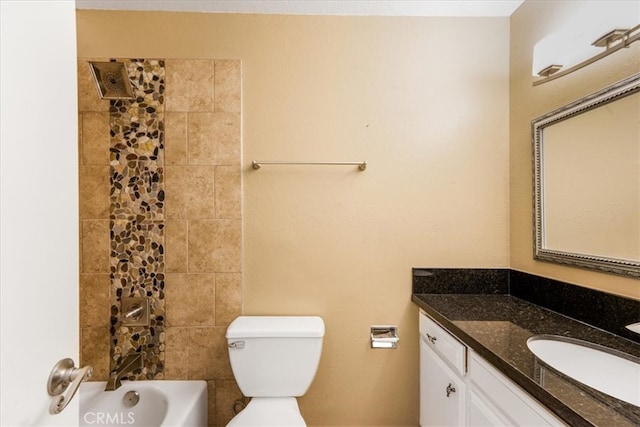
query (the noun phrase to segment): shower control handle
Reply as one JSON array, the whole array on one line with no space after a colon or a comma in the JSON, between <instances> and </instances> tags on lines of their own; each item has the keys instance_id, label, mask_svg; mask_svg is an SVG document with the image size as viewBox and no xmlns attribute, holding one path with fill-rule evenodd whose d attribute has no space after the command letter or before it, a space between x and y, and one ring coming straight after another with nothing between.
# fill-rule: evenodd
<instances>
[{"instance_id":1,"label":"shower control handle","mask_svg":"<svg viewBox=\"0 0 640 427\"><path fill-rule=\"evenodd\" d=\"M124 313L123 317L127 319L132 319L139 320L142 316L144 311L142 306L139 304L135 304L131 305L126 313Z\"/></svg>"}]
</instances>

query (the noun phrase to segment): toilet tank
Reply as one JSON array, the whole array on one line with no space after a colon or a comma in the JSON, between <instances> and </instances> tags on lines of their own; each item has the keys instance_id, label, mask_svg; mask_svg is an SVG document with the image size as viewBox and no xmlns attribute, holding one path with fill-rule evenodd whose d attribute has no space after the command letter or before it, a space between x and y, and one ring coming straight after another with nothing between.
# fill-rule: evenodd
<instances>
[{"instance_id":1,"label":"toilet tank","mask_svg":"<svg viewBox=\"0 0 640 427\"><path fill-rule=\"evenodd\" d=\"M292 397L305 395L314 378L319 364L325 328L322 318L315 316L239 316L229 326L226 334L231 365L236 382L244 395L250 397Z\"/></svg>"}]
</instances>

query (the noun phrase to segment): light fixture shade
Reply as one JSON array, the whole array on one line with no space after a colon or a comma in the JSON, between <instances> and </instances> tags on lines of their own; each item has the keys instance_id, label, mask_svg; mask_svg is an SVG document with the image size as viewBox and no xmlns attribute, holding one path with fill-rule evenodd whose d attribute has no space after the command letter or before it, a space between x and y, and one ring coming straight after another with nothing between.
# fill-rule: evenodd
<instances>
[{"instance_id":1,"label":"light fixture shade","mask_svg":"<svg viewBox=\"0 0 640 427\"><path fill-rule=\"evenodd\" d=\"M540 71L552 64L562 64L564 70L569 69L599 54L621 35L613 29L623 29L632 28L637 25L640 14L640 1L578 1L563 3L566 8L557 19L555 24L546 27L546 31L534 46L532 54L532 76L538 76Z\"/></svg>"}]
</instances>

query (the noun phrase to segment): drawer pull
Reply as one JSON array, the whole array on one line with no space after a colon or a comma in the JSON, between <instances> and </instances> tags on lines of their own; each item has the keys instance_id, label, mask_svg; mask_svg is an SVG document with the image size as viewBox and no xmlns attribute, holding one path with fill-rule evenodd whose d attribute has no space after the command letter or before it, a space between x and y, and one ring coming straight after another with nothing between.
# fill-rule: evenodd
<instances>
[{"instance_id":1,"label":"drawer pull","mask_svg":"<svg viewBox=\"0 0 640 427\"><path fill-rule=\"evenodd\" d=\"M455 393L456 391L455 387L453 387L451 383L449 383L446 389L446 396L449 397L451 393Z\"/></svg>"},{"instance_id":2,"label":"drawer pull","mask_svg":"<svg viewBox=\"0 0 640 427\"><path fill-rule=\"evenodd\" d=\"M435 343L437 339L438 338L427 333L426 335L428 340L433 344L435 344Z\"/></svg>"}]
</instances>

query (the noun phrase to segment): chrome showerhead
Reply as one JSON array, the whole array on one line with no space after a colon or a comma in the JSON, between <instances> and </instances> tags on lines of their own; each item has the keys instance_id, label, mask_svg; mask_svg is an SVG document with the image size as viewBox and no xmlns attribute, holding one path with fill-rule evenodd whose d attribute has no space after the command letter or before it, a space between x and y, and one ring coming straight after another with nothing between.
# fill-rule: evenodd
<instances>
[{"instance_id":1,"label":"chrome showerhead","mask_svg":"<svg viewBox=\"0 0 640 427\"><path fill-rule=\"evenodd\" d=\"M101 99L120 100L127 100L134 99L132 86L124 63L120 62L100 62L90 61L89 63L92 74L94 78L99 95Z\"/></svg>"}]
</instances>

